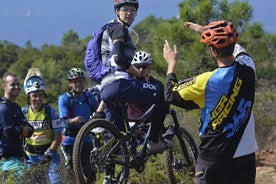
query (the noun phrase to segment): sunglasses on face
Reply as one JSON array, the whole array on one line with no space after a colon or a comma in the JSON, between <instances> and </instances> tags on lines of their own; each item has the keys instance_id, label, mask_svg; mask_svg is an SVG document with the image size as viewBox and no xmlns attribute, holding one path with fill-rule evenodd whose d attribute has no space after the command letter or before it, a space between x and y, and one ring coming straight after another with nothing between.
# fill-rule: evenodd
<instances>
[{"instance_id":1,"label":"sunglasses on face","mask_svg":"<svg viewBox=\"0 0 276 184\"><path fill-rule=\"evenodd\" d=\"M134 66L138 69L142 69L140 68L144 69L147 69L148 67L148 65L136 65Z\"/></svg>"}]
</instances>

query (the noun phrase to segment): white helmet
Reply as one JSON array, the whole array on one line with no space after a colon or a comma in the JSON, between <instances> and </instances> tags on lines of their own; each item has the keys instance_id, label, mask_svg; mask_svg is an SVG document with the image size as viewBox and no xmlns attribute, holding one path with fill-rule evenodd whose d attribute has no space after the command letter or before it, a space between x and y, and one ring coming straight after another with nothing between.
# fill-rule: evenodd
<instances>
[{"instance_id":1,"label":"white helmet","mask_svg":"<svg viewBox=\"0 0 276 184\"><path fill-rule=\"evenodd\" d=\"M151 54L148 53L144 51L140 51L136 52L131 63L133 65L144 64L148 64L149 66L152 62L152 59Z\"/></svg>"},{"instance_id":2,"label":"white helmet","mask_svg":"<svg viewBox=\"0 0 276 184\"><path fill-rule=\"evenodd\" d=\"M33 76L29 78L24 82L24 90L26 95L28 95L30 92L39 91L41 90L45 92L45 84L42 78L38 76Z\"/></svg>"}]
</instances>

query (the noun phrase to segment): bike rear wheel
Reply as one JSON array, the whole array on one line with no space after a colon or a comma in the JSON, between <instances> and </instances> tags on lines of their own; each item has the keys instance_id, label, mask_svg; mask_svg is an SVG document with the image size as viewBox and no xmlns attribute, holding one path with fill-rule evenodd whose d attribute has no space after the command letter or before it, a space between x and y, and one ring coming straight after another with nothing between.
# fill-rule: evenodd
<instances>
[{"instance_id":1,"label":"bike rear wheel","mask_svg":"<svg viewBox=\"0 0 276 184\"><path fill-rule=\"evenodd\" d=\"M173 137L172 142L172 148L164 151L165 162L166 174L171 184L180 183L180 178L187 174L191 176L194 176L195 168L196 161L198 156L198 150L194 140L190 134L187 130L181 127L180 127Z\"/></svg>"},{"instance_id":2,"label":"bike rear wheel","mask_svg":"<svg viewBox=\"0 0 276 184\"><path fill-rule=\"evenodd\" d=\"M75 176L77 183L83 184L86 183L103 183L127 183L128 178L129 174L129 168L123 165L129 161L128 153L126 143L117 141L122 137L122 135L116 126L115 126L108 121L103 119L93 119L84 124L77 135L74 143L73 152L73 168ZM84 149L88 149L83 145L87 145L87 140L93 145L89 152L89 158L83 156L82 153ZM85 168L85 167L89 161L89 169ZM114 150L114 144L119 144Z\"/></svg>"}]
</instances>

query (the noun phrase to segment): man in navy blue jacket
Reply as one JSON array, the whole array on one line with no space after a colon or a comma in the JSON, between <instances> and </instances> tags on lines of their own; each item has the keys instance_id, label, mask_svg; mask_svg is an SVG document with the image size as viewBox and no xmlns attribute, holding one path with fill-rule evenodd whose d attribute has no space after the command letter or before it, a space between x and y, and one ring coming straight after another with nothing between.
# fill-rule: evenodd
<instances>
[{"instance_id":1,"label":"man in navy blue jacket","mask_svg":"<svg viewBox=\"0 0 276 184\"><path fill-rule=\"evenodd\" d=\"M26 120L23 114L20 106L15 102L20 93L21 89L19 79L16 74L10 73L6 73L3 78L2 86L4 90L4 97L1 98L0 103L0 125L2 130L0 138L2 152L0 164L0 172L4 172L13 171L18 175L22 175L24 167L24 160L25 156L23 146L23 141L25 137L31 137L34 129Z\"/></svg>"}]
</instances>

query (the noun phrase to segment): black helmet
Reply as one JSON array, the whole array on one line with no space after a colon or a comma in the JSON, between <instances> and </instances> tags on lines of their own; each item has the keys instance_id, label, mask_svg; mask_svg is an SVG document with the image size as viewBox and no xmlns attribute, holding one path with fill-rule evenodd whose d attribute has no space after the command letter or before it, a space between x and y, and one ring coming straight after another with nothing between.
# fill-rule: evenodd
<instances>
[{"instance_id":1,"label":"black helmet","mask_svg":"<svg viewBox=\"0 0 276 184\"><path fill-rule=\"evenodd\" d=\"M134 5L138 11L139 5L139 4L138 0L114 0L114 9L117 10L115 9L120 9L122 6L127 5Z\"/></svg>"}]
</instances>

